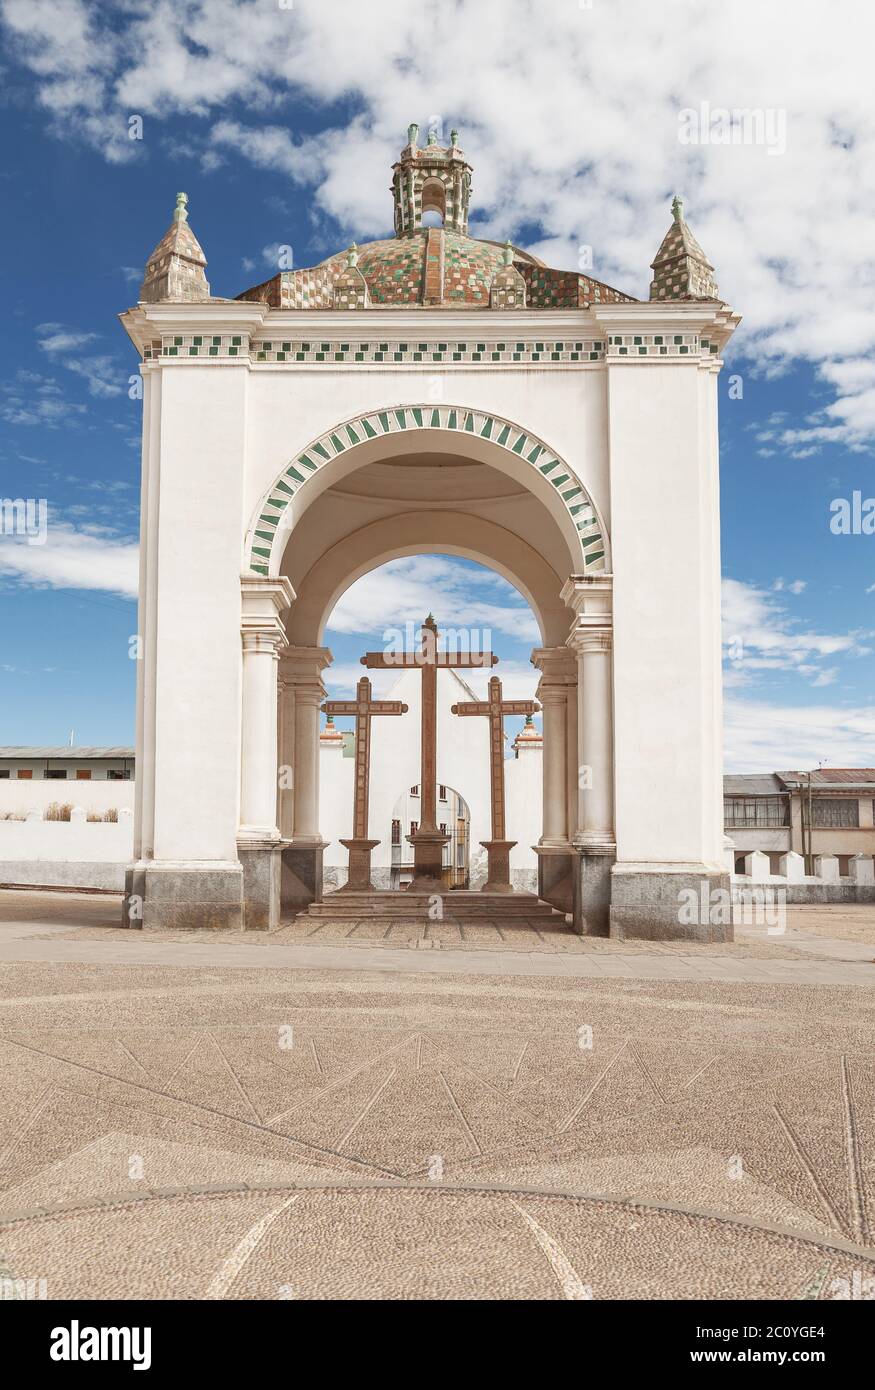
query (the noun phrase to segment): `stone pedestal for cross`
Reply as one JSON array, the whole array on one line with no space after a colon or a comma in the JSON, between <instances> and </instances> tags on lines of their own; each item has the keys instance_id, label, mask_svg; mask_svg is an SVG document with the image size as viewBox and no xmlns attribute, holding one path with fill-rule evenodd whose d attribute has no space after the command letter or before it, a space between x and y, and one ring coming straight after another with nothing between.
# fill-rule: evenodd
<instances>
[{"instance_id":1,"label":"stone pedestal for cross","mask_svg":"<svg viewBox=\"0 0 875 1390\"><path fill-rule=\"evenodd\" d=\"M339 841L349 852L348 881L340 891L367 891L374 890L370 878L370 859L372 849L379 843L379 839L368 839L368 825L371 717L382 715L398 716L407 712L408 706L399 701L373 701L371 682L368 677L362 677L357 684L356 699L351 701L328 701L322 705L323 712L332 715L354 715L356 719L355 744L353 837Z\"/></svg>"},{"instance_id":2,"label":"stone pedestal for cross","mask_svg":"<svg viewBox=\"0 0 875 1390\"><path fill-rule=\"evenodd\" d=\"M503 729L503 716L507 714L532 714L541 708L534 700L503 700L500 678L492 676L489 682L488 701L455 703L452 707L453 714L461 716L486 716L490 722L490 746L491 840L479 842L486 849L488 858L488 875L482 891L497 892L513 892L510 877L510 851L517 842L506 839Z\"/></svg>"},{"instance_id":3,"label":"stone pedestal for cross","mask_svg":"<svg viewBox=\"0 0 875 1390\"><path fill-rule=\"evenodd\" d=\"M431 613L421 627L421 645L418 651L367 653L361 659L362 664L372 669L420 669L422 675L420 772L421 820L416 832L407 838L414 851L414 874L407 891L427 893L443 892L442 860L444 847L450 837L439 829L436 821L437 745L437 668L469 668L492 667L499 660L491 651L456 653L438 650L438 629Z\"/></svg>"}]
</instances>

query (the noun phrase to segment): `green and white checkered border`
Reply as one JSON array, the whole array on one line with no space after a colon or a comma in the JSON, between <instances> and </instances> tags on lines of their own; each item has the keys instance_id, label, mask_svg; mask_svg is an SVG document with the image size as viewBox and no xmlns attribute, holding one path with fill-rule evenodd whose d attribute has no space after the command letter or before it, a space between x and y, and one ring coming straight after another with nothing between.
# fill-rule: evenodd
<instances>
[{"instance_id":1,"label":"green and white checkered border","mask_svg":"<svg viewBox=\"0 0 875 1390\"><path fill-rule=\"evenodd\" d=\"M570 469L542 440L513 423L491 413L453 406L415 405L373 411L340 424L311 443L277 479L263 503L252 540L250 555L250 571L268 577L282 515L299 488L323 465L367 441L404 432L438 429L452 431L487 439L523 459L540 472L559 494L579 535L585 573L604 569L605 545L597 515L586 492Z\"/></svg>"}]
</instances>

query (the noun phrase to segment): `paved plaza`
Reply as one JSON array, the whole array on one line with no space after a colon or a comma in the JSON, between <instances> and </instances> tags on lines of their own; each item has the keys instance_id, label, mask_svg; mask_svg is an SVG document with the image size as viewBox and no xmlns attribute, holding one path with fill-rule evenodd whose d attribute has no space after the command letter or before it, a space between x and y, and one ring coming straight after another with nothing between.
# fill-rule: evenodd
<instances>
[{"instance_id":1,"label":"paved plaza","mask_svg":"<svg viewBox=\"0 0 875 1390\"><path fill-rule=\"evenodd\" d=\"M243 936L121 931L114 897L3 892L0 901L0 1266L16 1278L45 1278L50 1297L289 1299L356 1298L826 1298L875 1275L875 920L867 909L799 909L782 937L752 933L727 946L585 940L498 924L469 941L414 931L373 942L350 931L326 941L303 925Z\"/></svg>"}]
</instances>

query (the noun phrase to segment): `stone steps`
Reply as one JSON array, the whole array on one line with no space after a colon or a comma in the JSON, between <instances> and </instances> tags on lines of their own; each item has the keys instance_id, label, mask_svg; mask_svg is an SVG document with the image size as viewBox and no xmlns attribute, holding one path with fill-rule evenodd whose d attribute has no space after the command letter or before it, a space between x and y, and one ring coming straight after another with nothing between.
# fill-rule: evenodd
<instances>
[{"instance_id":1,"label":"stone steps","mask_svg":"<svg viewBox=\"0 0 875 1390\"><path fill-rule=\"evenodd\" d=\"M370 893L340 891L327 895L322 902L310 904L306 912L298 915L316 920L396 920L428 922L434 920L434 899L426 894L378 890ZM520 919L564 925L564 915L530 893L516 892L510 894L457 890L448 892L442 896L442 921L463 921Z\"/></svg>"}]
</instances>

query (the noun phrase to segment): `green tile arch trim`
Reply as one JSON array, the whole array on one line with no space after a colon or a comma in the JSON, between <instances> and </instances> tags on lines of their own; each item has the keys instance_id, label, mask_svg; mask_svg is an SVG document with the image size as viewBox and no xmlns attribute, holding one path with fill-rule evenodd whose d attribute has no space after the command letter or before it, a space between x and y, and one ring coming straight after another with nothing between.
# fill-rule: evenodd
<instances>
[{"instance_id":1,"label":"green tile arch trim","mask_svg":"<svg viewBox=\"0 0 875 1390\"><path fill-rule=\"evenodd\" d=\"M251 535L249 566L252 573L268 574L274 547L285 508L310 475L332 459L355 450L360 445L385 435L435 429L480 436L525 462L556 490L579 536L584 570L596 571L604 568L605 550L601 524L585 489L568 465L547 443L515 423L490 412L463 407L417 404L374 410L337 424L307 445L286 467L260 501Z\"/></svg>"}]
</instances>

